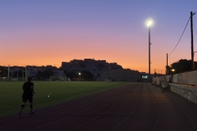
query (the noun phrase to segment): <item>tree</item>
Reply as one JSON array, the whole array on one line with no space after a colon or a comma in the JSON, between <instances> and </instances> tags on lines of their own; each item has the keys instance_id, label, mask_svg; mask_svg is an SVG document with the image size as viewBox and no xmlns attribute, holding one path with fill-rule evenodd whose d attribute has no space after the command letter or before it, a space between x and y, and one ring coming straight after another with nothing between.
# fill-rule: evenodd
<instances>
[{"instance_id":1,"label":"tree","mask_svg":"<svg viewBox=\"0 0 197 131\"><path fill-rule=\"evenodd\" d=\"M37 71L36 75L38 80L42 80L44 75L43 76L43 72L39 71Z\"/></svg>"},{"instance_id":2,"label":"tree","mask_svg":"<svg viewBox=\"0 0 197 131\"><path fill-rule=\"evenodd\" d=\"M7 72L5 68L4 67L0 67L0 77L4 77L8 75L7 74L6 72Z\"/></svg>"},{"instance_id":3,"label":"tree","mask_svg":"<svg viewBox=\"0 0 197 131\"><path fill-rule=\"evenodd\" d=\"M50 78L50 76L53 76L53 71L49 69L48 69L44 71L43 74L44 78Z\"/></svg>"},{"instance_id":4,"label":"tree","mask_svg":"<svg viewBox=\"0 0 197 131\"><path fill-rule=\"evenodd\" d=\"M81 74L81 78L82 76L83 80L88 81L92 81L93 80L93 76L94 76L91 72L87 71L82 71Z\"/></svg>"},{"instance_id":5,"label":"tree","mask_svg":"<svg viewBox=\"0 0 197 131\"><path fill-rule=\"evenodd\" d=\"M180 61L171 64L171 69L174 69L175 70L174 73L180 73L189 71L193 70L191 68L191 64L192 64L191 60L183 59L178 60ZM197 65L196 61L195 63L195 67ZM196 67L195 69L197 69Z\"/></svg>"},{"instance_id":6,"label":"tree","mask_svg":"<svg viewBox=\"0 0 197 131\"><path fill-rule=\"evenodd\" d=\"M64 71L64 72L66 75L66 77L71 79L71 80L75 79L78 75L76 72L72 71Z\"/></svg>"},{"instance_id":7,"label":"tree","mask_svg":"<svg viewBox=\"0 0 197 131\"><path fill-rule=\"evenodd\" d=\"M68 79L69 77L71 80L84 81L92 81L93 80L93 76L95 76L89 71L64 71Z\"/></svg>"}]
</instances>

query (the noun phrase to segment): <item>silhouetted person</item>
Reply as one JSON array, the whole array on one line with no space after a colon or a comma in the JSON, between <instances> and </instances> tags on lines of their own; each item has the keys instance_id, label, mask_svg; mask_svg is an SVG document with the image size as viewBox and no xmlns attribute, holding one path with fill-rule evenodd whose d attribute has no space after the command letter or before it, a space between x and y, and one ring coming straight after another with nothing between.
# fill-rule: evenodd
<instances>
[{"instance_id":1,"label":"silhouetted person","mask_svg":"<svg viewBox=\"0 0 197 131\"><path fill-rule=\"evenodd\" d=\"M19 112L19 117L21 117L21 113L23 109L24 108L27 101L28 100L30 104L30 113L33 114L34 114L33 109L33 94L35 94L34 89L34 83L30 81L32 81L32 78L30 77L28 77L28 81L24 83L22 89L23 87L22 102L21 108Z\"/></svg>"}]
</instances>

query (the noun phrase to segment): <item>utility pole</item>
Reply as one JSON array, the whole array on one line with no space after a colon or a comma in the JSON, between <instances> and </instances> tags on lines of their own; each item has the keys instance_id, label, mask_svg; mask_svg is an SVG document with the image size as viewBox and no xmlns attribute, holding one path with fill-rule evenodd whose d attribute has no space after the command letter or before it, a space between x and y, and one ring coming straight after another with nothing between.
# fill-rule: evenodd
<instances>
[{"instance_id":1,"label":"utility pole","mask_svg":"<svg viewBox=\"0 0 197 131\"><path fill-rule=\"evenodd\" d=\"M195 13L191 12L190 13L190 22L191 26L190 24L191 30L191 59L192 63L190 64L192 65L191 69L192 71L195 70L194 63L194 53L193 40L193 15L195 15Z\"/></svg>"},{"instance_id":2,"label":"utility pole","mask_svg":"<svg viewBox=\"0 0 197 131\"><path fill-rule=\"evenodd\" d=\"M168 67L168 52L166 55L166 64Z\"/></svg>"},{"instance_id":3,"label":"utility pole","mask_svg":"<svg viewBox=\"0 0 197 131\"><path fill-rule=\"evenodd\" d=\"M168 63L168 52L166 55L166 74L169 74Z\"/></svg>"}]
</instances>

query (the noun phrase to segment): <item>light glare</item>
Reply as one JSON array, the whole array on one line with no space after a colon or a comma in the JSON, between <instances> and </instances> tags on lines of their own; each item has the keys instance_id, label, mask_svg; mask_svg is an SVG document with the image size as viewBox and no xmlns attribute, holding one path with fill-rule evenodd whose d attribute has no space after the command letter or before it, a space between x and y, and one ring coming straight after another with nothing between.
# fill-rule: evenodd
<instances>
[{"instance_id":1,"label":"light glare","mask_svg":"<svg viewBox=\"0 0 197 131\"><path fill-rule=\"evenodd\" d=\"M150 18L146 20L146 25L147 27L151 27L154 23L154 21Z\"/></svg>"}]
</instances>

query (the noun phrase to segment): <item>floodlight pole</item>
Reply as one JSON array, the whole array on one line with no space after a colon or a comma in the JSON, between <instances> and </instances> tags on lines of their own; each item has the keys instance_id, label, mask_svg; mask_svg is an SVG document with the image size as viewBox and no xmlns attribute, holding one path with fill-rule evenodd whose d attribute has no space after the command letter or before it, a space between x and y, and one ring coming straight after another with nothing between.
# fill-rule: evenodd
<instances>
[{"instance_id":1,"label":"floodlight pole","mask_svg":"<svg viewBox=\"0 0 197 131\"><path fill-rule=\"evenodd\" d=\"M148 73L150 76L151 72L151 46L150 48L151 44L151 27L153 24L153 20L149 18L149 19L146 20L146 24L148 28Z\"/></svg>"},{"instance_id":2,"label":"floodlight pole","mask_svg":"<svg viewBox=\"0 0 197 131\"><path fill-rule=\"evenodd\" d=\"M151 41L150 43L151 39L150 26L148 28L148 64L149 76L151 73L151 60L150 56L151 58L150 54L151 56L151 52L150 49L151 51L150 45L151 47Z\"/></svg>"}]
</instances>

